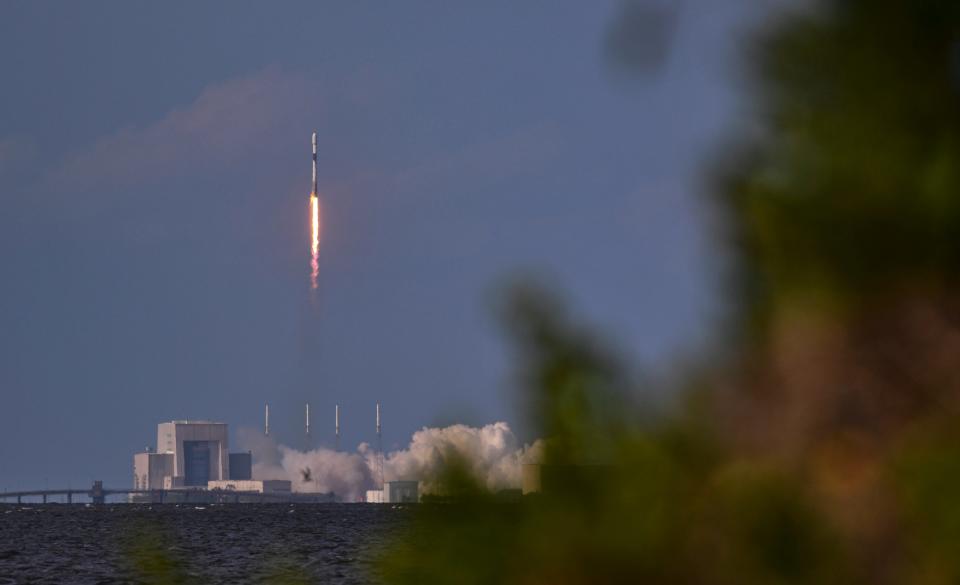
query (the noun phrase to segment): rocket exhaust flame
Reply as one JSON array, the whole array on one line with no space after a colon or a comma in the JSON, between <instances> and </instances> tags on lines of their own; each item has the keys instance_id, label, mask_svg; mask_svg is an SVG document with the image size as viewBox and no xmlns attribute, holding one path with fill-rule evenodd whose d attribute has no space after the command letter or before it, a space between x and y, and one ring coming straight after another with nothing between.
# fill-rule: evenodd
<instances>
[{"instance_id":1,"label":"rocket exhaust flame","mask_svg":"<svg viewBox=\"0 0 960 585\"><path fill-rule=\"evenodd\" d=\"M315 193L310 196L312 230L311 251L311 289L316 290L318 287L319 265L319 248L320 226L319 199Z\"/></svg>"},{"instance_id":2,"label":"rocket exhaust flame","mask_svg":"<svg viewBox=\"0 0 960 585\"><path fill-rule=\"evenodd\" d=\"M320 214L317 181L317 133L313 131L312 138L312 187L310 197L311 229L311 289L315 291L318 287L319 263Z\"/></svg>"}]
</instances>

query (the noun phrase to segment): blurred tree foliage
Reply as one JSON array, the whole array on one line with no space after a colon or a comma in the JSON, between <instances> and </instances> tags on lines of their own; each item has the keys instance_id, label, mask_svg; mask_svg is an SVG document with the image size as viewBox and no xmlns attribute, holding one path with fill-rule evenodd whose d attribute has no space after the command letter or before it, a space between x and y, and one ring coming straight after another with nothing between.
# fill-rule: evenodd
<instances>
[{"instance_id":1,"label":"blurred tree foliage","mask_svg":"<svg viewBox=\"0 0 960 585\"><path fill-rule=\"evenodd\" d=\"M778 19L755 36L750 55L755 126L741 136L717 169L715 195L732 252L736 328L722 352L723 364L696 375L676 391L677 408L653 417L627 400L636 385L597 338L572 321L552 297L527 286L516 291L505 322L518 343L522 377L536 425L548 440L543 462L563 467L563 480L517 504L501 504L478 488L460 488L456 504L422 505L411 533L387 552L380 569L392 583L956 583L960 575L960 248L960 2L944 0L835 0L805 6ZM471 478L452 468L450 485L467 486Z\"/></svg>"},{"instance_id":2,"label":"blurred tree foliage","mask_svg":"<svg viewBox=\"0 0 960 585\"><path fill-rule=\"evenodd\" d=\"M725 181L717 191L735 243L745 308L766 316L796 295L828 296L831 301L858 302L894 287L952 287L960 273L960 111L957 106L960 89L960 3L950 0L836 0L783 19L758 38L752 47L754 102L761 131L736 150L741 154L725 171Z\"/></svg>"}]
</instances>

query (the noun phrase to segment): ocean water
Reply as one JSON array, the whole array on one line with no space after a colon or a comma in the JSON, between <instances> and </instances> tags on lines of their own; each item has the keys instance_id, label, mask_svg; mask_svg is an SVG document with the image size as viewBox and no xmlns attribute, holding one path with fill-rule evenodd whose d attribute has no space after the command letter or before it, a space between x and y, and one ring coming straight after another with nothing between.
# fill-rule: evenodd
<instances>
[{"instance_id":1,"label":"ocean water","mask_svg":"<svg viewBox=\"0 0 960 585\"><path fill-rule=\"evenodd\" d=\"M222 583L325 583L336 584L377 583L373 562L391 538L399 537L409 524L411 508L358 504L104 505L0 505L0 583L138 583L145 582Z\"/></svg>"}]
</instances>

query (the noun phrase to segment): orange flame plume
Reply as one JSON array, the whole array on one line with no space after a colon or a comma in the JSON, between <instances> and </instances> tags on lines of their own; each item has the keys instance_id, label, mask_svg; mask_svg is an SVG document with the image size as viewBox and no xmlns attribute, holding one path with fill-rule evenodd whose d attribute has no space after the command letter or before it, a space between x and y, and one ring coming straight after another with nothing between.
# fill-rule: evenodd
<instances>
[{"instance_id":1,"label":"orange flame plume","mask_svg":"<svg viewBox=\"0 0 960 585\"><path fill-rule=\"evenodd\" d=\"M319 265L318 261L320 230L320 207L317 193L312 193L310 198L312 229L311 252L311 289L316 290L318 286Z\"/></svg>"}]
</instances>

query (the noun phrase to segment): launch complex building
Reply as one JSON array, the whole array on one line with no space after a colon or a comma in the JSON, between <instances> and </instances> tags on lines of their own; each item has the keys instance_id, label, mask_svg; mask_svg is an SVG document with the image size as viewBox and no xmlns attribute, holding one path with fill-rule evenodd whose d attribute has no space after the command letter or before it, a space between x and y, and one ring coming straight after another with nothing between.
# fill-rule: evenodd
<instances>
[{"instance_id":1,"label":"launch complex building","mask_svg":"<svg viewBox=\"0 0 960 585\"><path fill-rule=\"evenodd\" d=\"M133 489L137 491L128 495L131 503L151 503L187 501L266 502L338 502L337 494L331 493L292 492L292 481L276 479L257 479L253 477L253 462L251 452L229 453L228 424L218 422L181 420L158 424L156 448L135 454L133 460ZM419 501L418 481L391 481L382 483L382 489L367 491L364 500L369 503L410 503ZM269 415L267 410L264 433L269 433ZM337 432L339 436L339 408L336 409Z\"/></svg>"},{"instance_id":2,"label":"launch complex building","mask_svg":"<svg viewBox=\"0 0 960 585\"><path fill-rule=\"evenodd\" d=\"M291 482L287 480L255 480L252 476L252 453L230 453L228 445L228 427L226 423L181 420L158 424L156 447L134 455L133 467L134 475L133 487L138 490L164 491L173 494L206 490L227 490L234 492L280 496L291 493ZM137 494L131 496L131 501L150 501L153 495Z\"/></svg>"}]
</instances>

